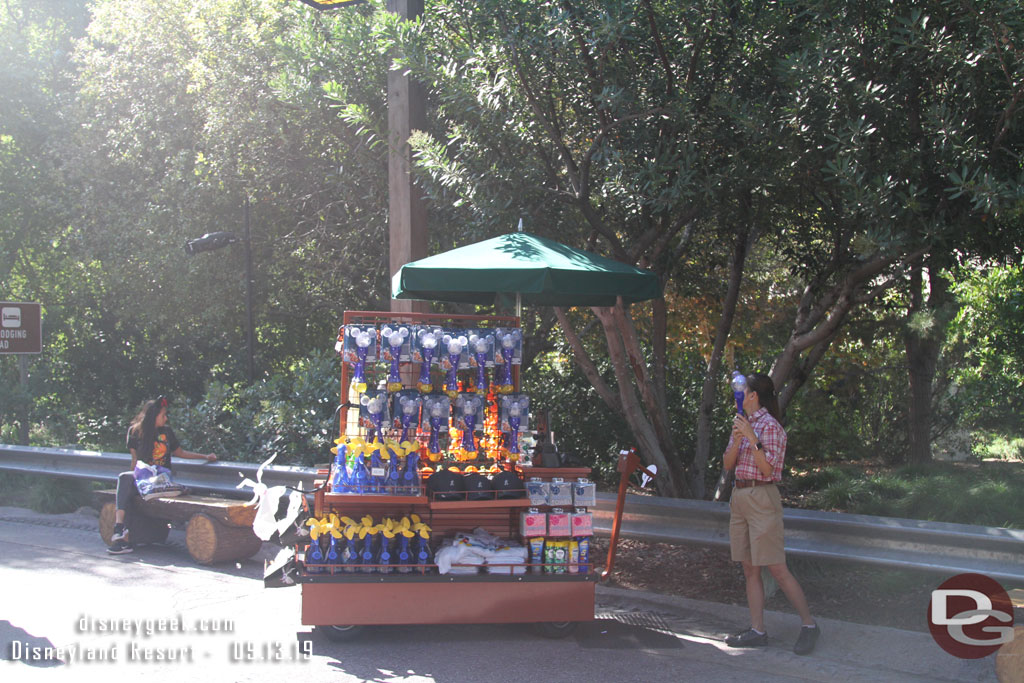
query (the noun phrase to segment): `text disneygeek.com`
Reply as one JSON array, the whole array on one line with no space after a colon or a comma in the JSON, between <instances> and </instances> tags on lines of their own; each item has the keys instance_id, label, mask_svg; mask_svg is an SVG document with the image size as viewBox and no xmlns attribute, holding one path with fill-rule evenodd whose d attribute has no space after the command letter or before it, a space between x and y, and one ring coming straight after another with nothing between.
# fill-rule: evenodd
<instances>
[{"instance_id":1,"label":"text disneygeek.com","mask_svg":"<svg viewBox=\"0 0 1024 683\"><path fill-rule=\"evenodd\" d=\"M312 654L312 642L245 641L218 639L206 645L174 643L173 636L205 634L230 636L235 630L233 621L213 619L186 620L179 616L161 619L98 618L83 616L76 622L75 631L81 634L93 634L101 636L128 636L117 642L62 645L16 640L9 643L5 659L31 664L58 663L66 665L100 663L195 663L213 660L226 660L233 663L284 662L308 662Z\"/></svg>"}]
</instances>

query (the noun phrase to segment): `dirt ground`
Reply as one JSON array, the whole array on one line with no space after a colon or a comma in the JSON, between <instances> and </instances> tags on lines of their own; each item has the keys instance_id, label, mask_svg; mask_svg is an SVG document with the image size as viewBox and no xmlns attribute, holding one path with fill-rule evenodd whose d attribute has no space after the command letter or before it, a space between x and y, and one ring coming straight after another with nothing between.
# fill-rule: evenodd
<instances>
[{"instance_id":1,"label":"dirt ground","mask_svg":"<svg viewBox=\"0 0 1024 683\"><path fill-rule=\"evenodd\" d=\"M926 615L931 591L945 579L932 574L891 570L882 568L814 562L791 558L788 562L790 569L802 584L813 614L827 618L920 631L927 631ZM619 539L610 585L696 599L742 605L746 604L743 575L739 564L731 561L728 549L684 546ZM603 568L607 561L608 543L607 538L596 538L593 550L596 564ZM767 601L767 609L794 613L780 590Z\"/></svg>"}]
</instances>

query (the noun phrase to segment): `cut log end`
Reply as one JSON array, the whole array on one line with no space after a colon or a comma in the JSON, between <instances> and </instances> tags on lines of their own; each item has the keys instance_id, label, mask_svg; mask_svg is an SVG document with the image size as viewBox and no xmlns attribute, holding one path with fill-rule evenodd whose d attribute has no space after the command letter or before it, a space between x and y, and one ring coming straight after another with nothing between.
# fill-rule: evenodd
<instances>
[{"instance_id":1,"label":"cut log end","mask_svg":"<svg viewBox=\"0 0 1024 683\"><path fill-rule=\"evenodd\" d=\"M190 554L197 563L208 565L250 557L260 549L262 543L249 527L235 527L226 525L203 513L197 513L191 517L186 528L186 544Z\"/></svg>"}]
</instances>

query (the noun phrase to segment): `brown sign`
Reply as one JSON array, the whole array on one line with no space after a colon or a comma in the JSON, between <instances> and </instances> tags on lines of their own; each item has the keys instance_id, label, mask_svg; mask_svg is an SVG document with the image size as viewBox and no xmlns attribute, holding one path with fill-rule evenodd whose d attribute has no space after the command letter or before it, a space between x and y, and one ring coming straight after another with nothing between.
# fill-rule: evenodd
<instances>
[{"instance_id":1,"label":"brown sign","mask_svg":"<svg viewBox=\"0 0 1024 683\"><path fill-rule=\"evenodd\" d=\"M37 303L11 302L0 302L0 354L41 354L41 305Z\"/></svg>"}]
</instances>

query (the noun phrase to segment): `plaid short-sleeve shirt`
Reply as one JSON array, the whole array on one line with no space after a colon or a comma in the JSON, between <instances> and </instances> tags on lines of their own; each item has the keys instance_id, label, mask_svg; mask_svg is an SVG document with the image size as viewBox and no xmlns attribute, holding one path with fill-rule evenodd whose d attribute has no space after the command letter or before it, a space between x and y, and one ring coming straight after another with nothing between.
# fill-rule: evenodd
<instances>
[{"instance_id":1,"label":"plaid short-sleeve shirt","mask_svg":"<svg viewBox=\"0 0 1024 683\"><path fill-rule=\"evenodd\" d=\"M766 458L772 466L771 481L780 482L782 478L782 471L787 441L787 435L780 423L770 414L766 408L762 407L748 418L758 440L763 445ZM750 442L742 436L735 468L735 478L741 480L768 480L757 467L754 457L754 445ZM726 450L733 446L732 436Z\"/></svg>"}]
</instances>

